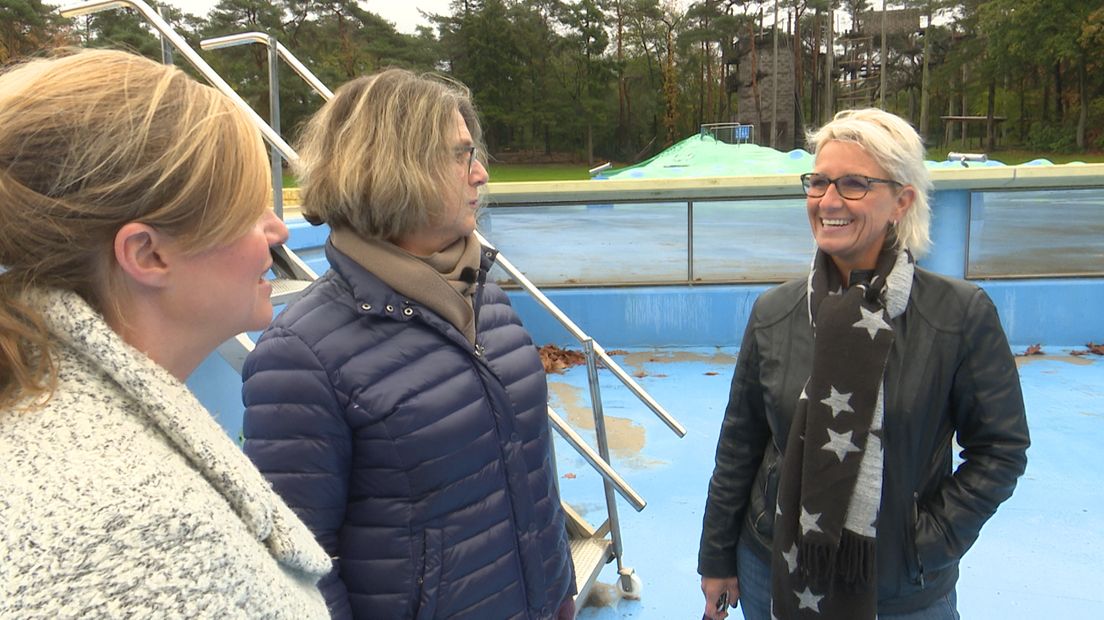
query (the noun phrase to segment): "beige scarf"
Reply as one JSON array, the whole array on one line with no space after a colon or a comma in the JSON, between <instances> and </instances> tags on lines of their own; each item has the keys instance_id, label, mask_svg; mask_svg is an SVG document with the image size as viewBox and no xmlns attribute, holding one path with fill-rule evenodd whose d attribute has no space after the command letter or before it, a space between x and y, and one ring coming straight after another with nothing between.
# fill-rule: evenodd
<instances>
[{"instance_id":1,"label":"beige scarf","mask_svg":"<svg viewBox=\"0 0 1104 620\"><path fill-rule=\"evenodd\" d=\"M335 247L400 294L424 305L458 329L471 344L475 344L476 330L472 297L475 292L475 277L479 271L481 246L473 235L460 239L446 248L428 257L418 257L387 241L376 239L365 239L349 228L333 228L330 239ZM461 280L461 274L468 276Z\"/></svg>"}]
</instances>

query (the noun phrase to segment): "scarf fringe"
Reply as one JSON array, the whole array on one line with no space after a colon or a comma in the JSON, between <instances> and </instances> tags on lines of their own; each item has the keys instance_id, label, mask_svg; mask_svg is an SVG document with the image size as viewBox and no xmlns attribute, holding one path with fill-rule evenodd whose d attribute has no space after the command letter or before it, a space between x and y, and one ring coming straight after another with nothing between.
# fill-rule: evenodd
<instances>
[{"instance_id":1,"label":"scarf fringe","mask_svg":"<svg viewBox=\"0 0 1104 620\"><path fill-rule=\"evenodd\" d=\"M876 574L876 539L861 536L845 529L841 535L838 548L812 542L802 542L798 548L798 564L805 579L810 583L824 588L834 582L848 592L855 593L865 592L875 584Z\"/></svg>"},{"instance_id":2,"label":"scarf fringe","mask_svg":"<svg viewBox=\"0 0 1104 620\"><path fill-rule=\"evenodd\" d=\"M802 541L798 548L798 564L805 579L810 583L823 588L834 579L837 549L824 544Z\"/></svg>"}]
</instances>

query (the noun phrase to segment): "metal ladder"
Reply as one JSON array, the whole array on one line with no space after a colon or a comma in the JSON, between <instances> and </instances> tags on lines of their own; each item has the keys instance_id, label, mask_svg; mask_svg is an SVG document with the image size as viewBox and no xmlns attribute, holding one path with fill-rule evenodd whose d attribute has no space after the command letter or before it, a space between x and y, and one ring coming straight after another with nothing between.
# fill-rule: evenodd
<instances>
[{"instance_id":1,"label":"metal ladder","mask_svg":"<svg viewBox=\"0 0 1104 620\"><path fill-rule=\"evenodd\" d=\"M595 528L564 502L572 556L576 571L577 600L581 607L603 566L616 559L619 577L618 588L625 595L632 596L639 586L634 571L623 564L623 551L615 493L619 494L637 511L643 510L647 502L609 465L609 450L598 377L598 363L602 364L651 410L679 437L685 436L686 429L664 409L589 336L500 253L496 261L516 282L559 321L581 344L584 350L598 447L597 452L549 406L550 425L602 476L608 519ZM290 163L298 159L297 153L278 133L278 115L274 114L274 127L265 122L229 85L158 13L142 0L92 0L58 7L62 17L76 17L115 8L130 8L141 14L160 35L163 43L168 42L178 51L216 88L231 99L251 118L273 150L273 182L279 192L276 152ZM251 32L206 40L201 45L206 49L256 42L269 46L270 89L275 93L269 103L278 111L278 85L275 66L276 57L283 58L319 95L328 100L334 95L322 82L270 34ZM273 305L284 304L295 299L317 276L289 247L282 245L273 249ZM235 370L240 371L254 343L245 333L220 345L218 351ZM485 245L493 245L476 231L477 239Z\"/></svg>"}]
</instances>

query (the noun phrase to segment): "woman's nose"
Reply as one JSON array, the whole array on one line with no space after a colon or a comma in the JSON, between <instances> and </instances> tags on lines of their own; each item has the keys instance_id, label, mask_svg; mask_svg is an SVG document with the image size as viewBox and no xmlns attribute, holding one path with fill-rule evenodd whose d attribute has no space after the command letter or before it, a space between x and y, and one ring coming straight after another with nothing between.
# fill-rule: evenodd
<instances>
[{"instance_id":1,"label":"woman's nose","mask_svg":"<svg viewBox=\"0 0 1104 620\"><path fill-rule=\"evenodd\" d=\"M275 213L272 209L267 209L265 213L262 217L262 223L267 241L270 246L275 246L283 244L288 240L289 234L288 228L281 218L277 217Z\"/></svg>"},{"instance_id":2,"label":"woman's nose","mask_svg":"<svg viewBox=\"0 0 1104 620\"><path fill-rule=\"evenodd\" d=\"M843 198L839 193L837 184L834 182L828 185L823 196L822 196L817 200L821 203L836 204L843 204Z\"/></svg>"},{"instance_id":3,"label":"woman's nose","mask_svg":"<svg viewBox=\"0 0 1104 620\"><path fill-rule=\"evenodd\" d=\"M476 187L487 184L489 180L489 172L482 162L478 160L472 161L471 172L469 176L469 182Z\"/></svg>"}]
</instances>

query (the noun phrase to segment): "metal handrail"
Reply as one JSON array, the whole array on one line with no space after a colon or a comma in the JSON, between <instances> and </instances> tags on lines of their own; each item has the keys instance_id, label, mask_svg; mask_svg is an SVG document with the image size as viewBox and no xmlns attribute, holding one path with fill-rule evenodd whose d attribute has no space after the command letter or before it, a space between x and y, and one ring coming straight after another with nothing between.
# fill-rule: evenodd
<instances>
[{"instance_id":1,"label":"metal handrail","mask_svg":"<svg viewBox=\"0 0 1104 620\"><path fill-rule=\"evenodd\" d=\"M272 37L275 44L276 53L305 81L319 94L328 100L334 95L301 61L284 46ZM269 34L254 31L211 38L201 41L200 45L203 50L210 50L248 43L269 44Z\"/></svg>"},{"instance_id":2,"label":"metal handrail","mask_svg":"<svg viewBox=\"0 0 1104 620\"><path fill-rule=\"evenodd\" d=\"M59 14L64 17L76 17L116 8L131 8L137 11L192 64L194 68L218 90L228 97L252 119L268 143L275 148L290 162L296 161L298 156L289 144L265 122L203 58L199 56L171 26L147 4L141 0L88 0L90 1L65 5L58 8Z\"/></svg>"},{"instance_id":3,"label":"metal handrail","mask_svg":"<svg viewBox=\"0 0 1104 620\"><path fill-rule=\"evenodd\" d=\"M639 512L647 504L616 472L609 464L609 453L597 377L596 357L600 359L614 374L635 395L681 438L686 434L685 428L669 414L614 361L606 353L594 340L587 335L500 253L495 260L501 267L563 325L584 347L588 368L588 372L599 452L596 456L588 445L564 424L562 419L549 408L551 424L572 446L583 457L602 475L613 554L620 574L632 571L623 566L623 547L620 533L618 513L613 494L615 489ZM307 68L300 63L301 71L296 70L318 94L328 101L334 96ZM494 247L481 233L475 231L476 238L483 245Z\"/></svg>"},{"instance_id":4,"label":"metal handrail","mask_svg":"<svg viewBox=\"0 0 1104 620\"><path fill-rule=\"evenodd\" d=\"M685 428L676 420L657 402L595 342L594 352L616 377L673 431L681 438L686 434ZM519 285L533 296L541 306L549 312L581 343L593 340L570 319L510 262L503 255L499 254L496 261ZM302 76L311 75L313 79L307 79L308 84L321 96L328 101L333 98L333 93L320 82L306 67L299 63L301 70L296 71ZM477 240L483 245L494 247L482 234L476 231Z\"/></svg>"},{"instance_id":5,"label":"metal handrail","mask_svg":"<svg viewBox=\"0 0 1104 620\"><path fill-rule=\"evenodd\" d=\"M202 40L200 44L201 49L207 50L218 49L250 43L260 43L266 46L267 52L269 99L269 124L276 134L281 134L278 65L277 59L279 55L278 48L279 44L275 37L265 33L251 32L244 35L234 35ZM276 149L272 147L271 160L271 175L273 209L278 218L283 219L283 188L281 156Z\"/></svg>"},{"instance_id":6,"label":"metal handrail","mask_svg":"<svg viewBox=\"0 0 1104 620\"><path fill-rule=\"evenodd\" d=\"M650 409L680 438L685 436L686 429L676 420L657 402L626 372L608 355L604 349L580 328L504 256L499 254L495 260L509 275L562 325L568 332L582 344L589 342L593 343L593 352L609 370L640 400ZM490 246L490 242L477 232L480 242Z\"/></svg>"},{"instance_id":7,"label":"metal handrail","mask_svg":"<svg viewBox=\"0 0 1104 620\"><path fill-rule=\"evenodd\" d=\"M587 444L583 438L549 406L547 412L553 427L600 475L611 483L621 496L633 506L637 511L641 511L646 507L647 503L612 467L602 456Z\"/></svg>"},{"instance_id":8,"label":"metal handrail","mask_svg":"<svg viewBox=\"0 0 1104 620\"><path fill-rule=\"evenodd\" d=\"M733 130L733 139L739 141L735 143L750 143L753 137L754 125L736 122L724 122L722 123L707 123L699 125L700 136L704 136L708 134L712 135L716 138L715 130L720 129L729 129ZM744 129L746 129L746 135L740 135Z\"/></svg>"},{"instance_id":9,"label":"metal handrail","mask_svg":"<svg viewBox=\"0 0 1104 620\"><path fill-rule=\"evenodd\" d=\"M74 17L114 8L131 7L138 11L214 86L245 111L267 140L290 162L298 161L298 154L216 73L214 69L195 52L179 34L142 0L92 0L84 3L59 7L59 13L65 17ZM501 254L497 261L528 290L535 292L538 299L573 335L582 336L581 342L588 348L588 364L593 365L596 352L604 363L650 408L681 437L685 435L685 429L668 414L587 336L511 264ZM611 498L611 486L615 488L639 511L645 503L608 465L608 450L604 446L605 437L599 437L600 456L597 460L589 452L580 449L585 443L572 444L603 476L611 519L616 520L616 507ZM333 98L333 93L315 78L307 80L306 75L314 76L306 67L296 61L299 67L296 71L326 100ZM620 536L614 536L614 545L620 566ZM482 235L476 232L477 240L487 245L491 245ZM600 402L595 416L600 419ZM220 44L230 45L225 39Z\"/></svg>"}]
</instances>

